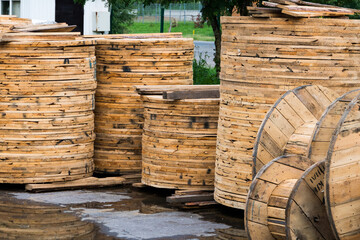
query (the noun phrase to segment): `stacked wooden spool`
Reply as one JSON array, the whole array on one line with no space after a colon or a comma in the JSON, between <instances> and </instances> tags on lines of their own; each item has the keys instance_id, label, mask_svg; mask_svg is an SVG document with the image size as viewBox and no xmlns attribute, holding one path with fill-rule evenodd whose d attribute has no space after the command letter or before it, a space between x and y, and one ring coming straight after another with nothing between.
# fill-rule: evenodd
<instances>
[{"instance_id":1,"label":"stacked wooden spool","mask_svg":"<svg viewBox=\"0 0 360 240\"><path fill-rule=\"evenodd\" d=\"M245 219L249 239L358 239L360 235L360 225L354 223L358 221L360 212L357 206L360 201L360 195L357 190L360 186L357 174L359 161L355 155L358 147L360 136L358 132L360 115L358 114L360 90L351 91L330 102L336 96L325 88L316 86L307 86L298 88L285 94L273 107L268 113L260 128L254 148L253 159L254 163L253 170L255 177L252 182L247 199ZM325 110L321 111L325 105L329 105ZM287 109L283 107L289 105ZM322 113L321 117L316 117Z\"/></svg>"},{"instance_id":2,"label":"stacked wooden spool","mask_svg":"<svg viewBox=\"0 0 360 240\"><path fill-rule=\"evenodd\" d=\"M96 48L97 64L97 74L98 86L96 94L95 126L97 138L95 144L95 158L96 172L115 174L141 172L141 139L143 120L143 110L140 97L134 90L133 85L177 85L192 84L193 39L175 38L123 39L109 39L99 40Z\"/></svg>"},{"instance_id":3,"label":"stacked wooden spool","mask_svg":"<svg viewBox=\"0 0 360 240\"><path fill-rule=\"evenodd\" d=\"M30 33L23 40L21 36L15 41L0 44L0 126L0 160L0 183L14 183L18 184L52 182L78 179L92 175L93 168L94 114L94 95L96 84L94 73L95 49L93 41L73 40L75 36L65 40L58 41L59 34L47 34L41 39L37 33L32 40Z\"/></svg>"},{"instance_id":4,"label":"stacked wooden spool","mask_svg":"<svg viewBox=\"0 0 360 240\"><path fill-rule=\"evenodd\" d=\"M42 240L56 239L63 240L71 239L82 240L86 240L95 239L95 228L93 224L88 222L83 221L74 215L64 212L70 210L68 209L50 205L42 205L32 202L13 199L8 197L0 197L0 239L17 240L37 239Z\"/></svg>"},{"instance_id":5,"label":"stacked wooden spool","mask_svg":"<svg viewBox=\"0 0 360 240\"><path fill-rule=\"evenodd\" d=\"M143 148L142 155L142 183L151 186L160 188L183 189L213 190L215 161L216 153L216 138L219 107L219 86L180 86L138 87L138 91L142 96L145 122L142 143Z\"/></svg>"},{"instance_id":6,"label":"stacked wooden spool","mask_svg":"<svg viewBox=\"0 0 360 240\"><path fill-rule=\"evenodd\" d=\"M215 182L215 198L219 203L236 208L244 209L247 194L253 177L252 170L252 153L256 134L265 115L275 101L286 91L298 86L309 84L319 84L334 90L341 94L360 86L358 79L360 71L359 64L360 54L357 50L360 45L359 31L360 25L360 20L338 19L308 19L274 18L230 17L223 17L222 52L221 85L220 89L221 95L218 136L216 173Z\"/></svg>"}]
</instances>

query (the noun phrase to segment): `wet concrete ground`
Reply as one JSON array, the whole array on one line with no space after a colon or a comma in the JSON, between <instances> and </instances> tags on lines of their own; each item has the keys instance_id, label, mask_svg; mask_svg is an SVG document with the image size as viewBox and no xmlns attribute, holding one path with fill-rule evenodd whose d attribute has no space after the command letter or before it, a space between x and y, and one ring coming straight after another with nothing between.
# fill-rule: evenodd
<instances>
[{"instance_id":1,"label":"wet concrete ground","mask_svg":"<svg viewBox=\"0 0 360 240\"><path fill-rule=\"evenodd\" d=\"M44 193L25 193L22 187L6 186L0 186L0 239L134 239L198 239L202 240L219 239L246 239L243 229L243 211L232 209L219 205L198 209L180 209L166 203L166 196L172 195L173 191L150 188L141 189L126 187Z\"/></svg>"}]
</instances>

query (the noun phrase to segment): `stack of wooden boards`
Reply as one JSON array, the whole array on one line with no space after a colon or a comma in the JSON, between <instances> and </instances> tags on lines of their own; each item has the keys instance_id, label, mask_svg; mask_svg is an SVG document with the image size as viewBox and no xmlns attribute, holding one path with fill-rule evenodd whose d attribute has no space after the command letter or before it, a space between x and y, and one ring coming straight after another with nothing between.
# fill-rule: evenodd
<instances>
[{"instance_id":1,"label":"stack of wooden boards","mask_svg":"<svg viewBox=\"0 0 360 240\"><path fill-rule=\"evenodd\" d=\"M262 1L262 5L266 7L247 7L251 16L259 18L284 17L288 16L293 17L307 18L314 17L331 17L348 18L349 15L353 15L356 13L360 13L360 9L352 9L316 3L299 0L271 0L267 1Z\"/></svg>"},{"instance_id":2,"label":"stack of wooden boards","mask_svg":"<svg viewBox=\"0 0 360 240\"><path fill-rule=\"evenodd\" d=\"M360 101L360 89L351 91L337 98L335 93L323 87L317 86L303 86L287 92L273 106L264 120L258 134L254 149L253 159L254 163L253 171L256 175L251 185L247 199L245 216L246 228L249 239L266 239L356 239L360 238L359 212L360 196L359 190L360 185L359 168L360 160L358 156L360 137L359 131L360 123L359 105Z\"/></svg>"},{"instance_id":3,"label":"stack of wooden boards","mask_svg":"<svg viewBox=\"0 0 360 240\"><path fill-rule=\"evenodd\" d=\"M60 33L34 34L29 33L10 36L17 40L0 43L0 123L0 150L0 183L14 183L18 184L52 182L78 179L92 175L93 169L93 143L95 138L94 129L94 97L96 85L95 74L95 51L94 40L75 40L77 34L70 35L65 39Z\"/></svg>"},{"instance_id":4,"label":"stack of wooden boards","mask_svg":"<svg viewBox=\"0 0 360 240\"><path fill-rule=\"evenodd\" d=\"M119 174L141 172L141 146L143 119L143 109L140 97L134 90L133 85L183 85L192 84L192 66L194 46L192 39L182 38L179 33L162 35L158 34L141 35L141 39L137 39L132 35L128 35L128 38L112 39L112 37L97 41L96 51L97 61L97 74L98 86L96 94L95 129L97 137L95 144L95 156L96 172L102 173Z\"/></svg>"},{"instance_id":5,"label":"stack of wooden boards","mask_svg":"<svg viewBox=\"0 0 360 240\"><path fill-rule=\"evenodd\" d=\"M74 25L69 25L65 23L40 24L33 24L31 19L21 18L15 17L17 16L7 15L0 15L0 33L9 32L70 32L76 28L76 26Z\"/></svg>"},{"instance_id":6,"label":"stack of wooden boards","mask_svg":"<svg viewBox=\"0 0 360 240\"><path fill-rule=\"evenodd\" d=\"M244 210L246 198L253 177L252 166L253 168L252 154L257 132L267 112L276 101L284 92L297 86L308 84L319 84L334 90L341 94L360 86L358 78L360 71L358 60L360 55L357 50L360 46L359 30L360 20L334 19L274 18L232 17L222 17L223 34L222 39L222 65L220 77L221 81L220 91L221 97L219 120L215 185L215 198L219 203ZM289 108L286 104L283 108Z\"/></svg>"},{"instance_id":7,"label":"stack of wooden boards","mask_svg":"<svg viewBox=\"0 0 360 240\"><path fill-rule=\"evenodd\" d=\"M144 114L144 129L142 139L142 183L154 187L176 189L186 189L213 190L215 161L216 155L216 142L219 106L219 85L203 85L193 86L189 85L187 86L169 86L137 87L137 91L141 96L143 102Z\"/></svg>"},{"instance_id":8,"label":"stack of wooden boards","mask_svg":"<svg viewBox=\"0 0 360 240\"><path fill-rule=\"evenodd\" d=\"M72 214L65 212L70 210L64 207L60 207L47 204L41 204L31 201L16 200L8 196L0 196L0 239L17 240L35 239L42 240L56 239L60 240L75 239L84 239L88 240L95 239L96 232L94 224L84 221Z\"/></svg>"},{"instance_id":9,"label":"stack of wooden boards","mask_svg":"<svg viewBox=\"0 0 360 240\"><path fill-rule=\"evenodd\" d=\"M32 21L29 19L21 18L15 17L17 16L4 15L0 15L0 33L7 32L11 32L14 27L19 26L23 26L27 25L32 24Z\"/></svg>"}]
</instances>

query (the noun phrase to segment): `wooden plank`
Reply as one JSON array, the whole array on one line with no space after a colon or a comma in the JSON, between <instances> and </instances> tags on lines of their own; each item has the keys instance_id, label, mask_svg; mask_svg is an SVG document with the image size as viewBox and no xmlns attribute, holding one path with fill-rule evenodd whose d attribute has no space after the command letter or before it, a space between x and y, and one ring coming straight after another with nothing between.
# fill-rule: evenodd
<instances>
[{"instance_id":1,"label":"wooden plank","mask_svg":"<svg viewBox=\"0 0 360 240\"><path fill-rule=\"evenodd\" d=\"M39 184L28 184L25 186L25 190L31 192L48 192L52 191L71 190L78 189L93 188L108 187L113 186L122 185L126 183L126 179L121 177L112 177L102 178L88 177L90 178L86 178L78 180L61 183Z\"/></svg>"},{"instance_id":2,"label":"wooden plank","mask_svg":"<svg viewBox=\"0 0 360 240\"><path fill-rule=\"evenodd\" d=\"M179 203L196 202L209 201L213 200L213 193L203 193L205 194L184 195L180 195L168 196L165 200L169 203Z\"/></svg>"},{"instance_id":3,"label":"wooden plank","mask_svg":"<svg viewBox=\"0 0 360 240\"><path fill-rule=\"evenodd\" d=\"M219 85L183 85L179 86L175 85L163 85L159 86L134 86L136 92L141 95L163 95L164 92L169 91L198 91L196 90L203 91L214 91L219 90Z\"/></svg>"},{"instance_id":4,"label":"wooden plank","mask_svg":"<svg viewBox=\"0 0 360 240\"><path fill-rule=\"evenodd\" d=\"M163 94L163 98L166 99L180 100L183 99L193 99L212 98L220 98L220 93L218 89L216 90L203 90L177 91L164 91Z\"/></svg>"}]
</instances>

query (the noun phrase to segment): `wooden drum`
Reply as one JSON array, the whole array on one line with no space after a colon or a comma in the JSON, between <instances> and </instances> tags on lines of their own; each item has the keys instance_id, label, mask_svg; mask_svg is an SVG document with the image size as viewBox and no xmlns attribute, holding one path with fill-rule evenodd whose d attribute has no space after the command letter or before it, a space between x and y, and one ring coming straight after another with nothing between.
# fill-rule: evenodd
<instances>
[{"instance_id":1,"label":"wooden drum","mask_svg":"<svg viewBox=\"0 0 360 240\"><path fill-rule=\"evenodd\" d=\"M52 182L78 179L92 175L93 167L94 115L94 95L96 86L95 75L95 49L93 41L86 41L70 40L54 41L58 37L57 33L53 37L45 36L45 40L53 38L53 41L34 41L17 39L17 42L0 43L0 160L0 183L16 183L14 184Z\"/></svg>"},{"instance_id":2,"label":"wooden drum","mask_svg":"<svg viewBox=\"0 0 360 240\"><path fill-rule=\"evenodd\" d=\"M158 85L167 84L171 85L192 84L193 39L175 38L141 39L109 39L99 40L96 48L97 64L97 74L98 86L96 94L95 125L96 137L94 159L96 167L96 172L114 174L135 173L141 171L141 138L143 122L143 109L140 97L134 90L134 85Z\"/></svg>"},{"instance_id":3,"label":"wooden drum","mask_svg":"<svg viewBox=\"0 0 360 240\"><path fill-rule=\"evenodd\" d=\"M219 98L204 98L196 99L198 94L194 94L193 99L164 99L164 97L159 95L142 95L145 121L144 123L142 161L142 183L151 186L160 188L212 190L214 187L214 174L216 151L216 137L218 120L219 104ZM201 86L180 86L189 89ZM171 91L172 86L167 86L166 89ZM214 86L217 90L219 93L218 86Z\"/></svg>"}]
</instances>

